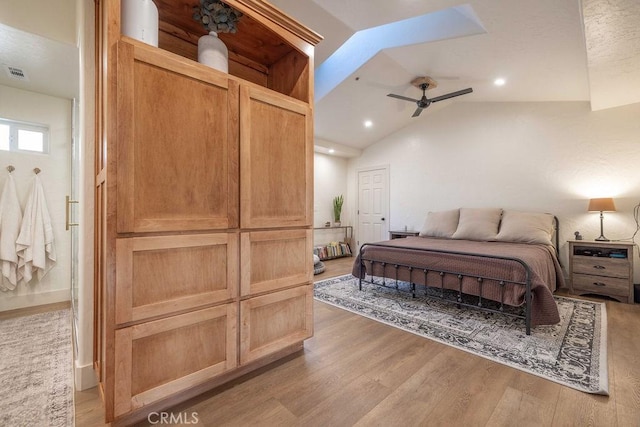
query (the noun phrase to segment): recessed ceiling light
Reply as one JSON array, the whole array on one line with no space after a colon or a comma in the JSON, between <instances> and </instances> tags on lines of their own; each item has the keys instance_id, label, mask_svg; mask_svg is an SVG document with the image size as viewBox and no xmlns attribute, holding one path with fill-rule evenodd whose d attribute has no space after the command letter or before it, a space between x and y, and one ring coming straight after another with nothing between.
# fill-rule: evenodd
<instances>
[{"instance_id":1,"label":"recessed ceiling light","mask_svg":"<svg viewBox=\"0 0 640 427\"><path fill-rule=\"evenodd\" d=\"M364 126L368 128L372 127L373 123L371 120L367 120L365 121L364 122Z\"/></svg>"},{"instance_id":2,"label":"recessed ceiling light","mask_svg":"<svg viewBox=\"0 0 640 427\"><path fill-rule=\"evenodd\" d=\"M504 78L498 78L494 80L494 85L499 86L503 86L506 82Z\"/></svg>"},{"instance_id":3,"label":"recessed ceiling light","mask_svg":"<svg viewBox=\"0 0 640 427\"><path fill-rule=\"evenodd\" d=\"M332 154L336 151L332 148L328 150L329 154Z\"/></svg>"}]
</instances>

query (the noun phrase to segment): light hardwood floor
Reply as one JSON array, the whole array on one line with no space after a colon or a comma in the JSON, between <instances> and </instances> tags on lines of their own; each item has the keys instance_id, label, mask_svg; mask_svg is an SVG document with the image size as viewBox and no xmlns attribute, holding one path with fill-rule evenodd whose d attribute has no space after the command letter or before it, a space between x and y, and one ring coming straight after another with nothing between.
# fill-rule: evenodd
<instances>
[{"instance_id":1,"label":"light hardwood floor","mask_svg":"<svg viewBox=\"0 0 640 427\"><path fill-rule=\"evenodd\" d=\"M385 325L317 301L315 305L315 336L305 342L305 350L265 368L175 407L170 411L194 423L194 414L201 426L367 426L371 425L394 426L640 426L640 306L607 301L609 376L610 397L589 395ZM103 426L103 412L96 388L76 394L76 426ZM315 276L315 281L350 272L353 257L327 261L325 273Z\"/></svg>"}]
</instances>

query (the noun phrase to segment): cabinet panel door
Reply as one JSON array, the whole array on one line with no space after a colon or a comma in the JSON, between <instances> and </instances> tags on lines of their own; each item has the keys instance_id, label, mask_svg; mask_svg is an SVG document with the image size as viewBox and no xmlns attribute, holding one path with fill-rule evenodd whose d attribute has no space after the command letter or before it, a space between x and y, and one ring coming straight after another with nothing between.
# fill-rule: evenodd
<instances>
[{"instance_id":1,"label":"cabinet panel door","mask_svg":"<svg viewBox=\"0 0 640 427\"><path fill-rule=\"evenodd\" d=\"M115 331L115 415L119 416L210 379L237 366L237 331L236 327L237 303L215 307L120 329Z\"/></svg>"},{"instance_id":2,"label":"cabinet panel door","mask_svg":"<svg viewBox=\"0 0 640 427\"><path fill-rule=\"evenodd\" d=\"M141 232L225 229L238 227L238 107L238 84L223 74L191 62L139 44L120 42L118 46L117 118L118 122L117 153L117 232Z\"/></svg>"},{"instance_id":3,"label":"cabinet panel door","mask_svg":"<svg viewBox=\"0 0 640 427\"><path fill-rule=\"evenodd\" d=\"M313 284L309 284L248 299L240 302L241 330L240 363L244 364L272 353L291 345L298 343L313 335Z\"/></svg>"},{"instance_id":4,"label":"cabinet panel door","mask_svg":"<svg viewBox=\"0 0 640 427\"><path fill-rule=\"evenodd\" d=\"M238 234L219 233L213 234L123 238L116 241L116 261L118 265L116 275L116 323L121 324L167 314L204 305L227 301L237 296Z\"/></svg>"},{"instance_id":5,"label":"cabinet panel door","mask_svg":"<svg viewBox=\"0 0 640 427\"><path fill-rule=\"evenodd\" d=\"M241 227L246 228L279 227L290 226L310 226L312 222L313 186L313 138L312 113L308 104L256 87L241 86L240 104L241 184Z\"/></svg>"},{"instance_id":6,"label":"cabinet panel door","mask_svg":"<svg viewBox=\"0 0 640 427\"><path fill-rule=\"evenodd\" d=\"M313 239L312 230L306 229L298 230L249 232L241 234L241 295L245 296L279 289L313 281Z\"/></svg>"}]
</instances>

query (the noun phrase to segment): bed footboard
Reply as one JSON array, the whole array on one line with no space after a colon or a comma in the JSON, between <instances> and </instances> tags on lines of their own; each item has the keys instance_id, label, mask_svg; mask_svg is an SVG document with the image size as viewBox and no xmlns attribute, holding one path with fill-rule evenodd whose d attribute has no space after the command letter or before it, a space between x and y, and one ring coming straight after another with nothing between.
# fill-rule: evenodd
<instances>
[{"instance_id":1,"label":"bed footboard","mask_svg":"<svg viewBox=\"0 0 640 427\"><path fill-rule=\"evenodd\" d=\"M523 261L517 258L501 256L398 246L393 246L394 251L398 249L419 253L422 259L419 265L403 262L388 262L365 254L367 248L390 248L384 244L366 243L361 246L359 253L359 290L362 290L362 282L387 287L387 279L391 280L390 285L399 289L398 282L402 280L410 283L410 290L414 299L416 294L416 284L425 285L425 296L446 302L523 319L525 320L526 335L530 335L531 327L532 292L531 287L531 268ZM517 280L507 277L496 277L486 274L457 271L439 266L430 266L429 255L459 256L481 262L493 262L497 260L507 263L514 263L514 268L521 267L524 272L524 280ZM505 310L505 293L510 285L524 288L523 314L513 313ZM463 283L468 283L469 279L477 283L472 293L465 292ZM492 307L488 301L495 301L497 308ZM376 284L375 277L381 277L381 282ZM450 285L457 282L455 286Z\"/></svg>"}]
</instances>

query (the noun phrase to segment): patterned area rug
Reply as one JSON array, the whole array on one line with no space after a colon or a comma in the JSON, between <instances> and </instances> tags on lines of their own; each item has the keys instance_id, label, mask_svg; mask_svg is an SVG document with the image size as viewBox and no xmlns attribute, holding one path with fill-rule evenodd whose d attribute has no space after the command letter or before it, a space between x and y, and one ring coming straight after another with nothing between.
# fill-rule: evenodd
<instances>
[{"instance_id":1,"label":"patterned area rug","mask_svg":"<svg viewBox=\"0 0 640 427\"><path fill-rule=\"evenodd\" d=\"M74 417L71 324L71 310L67 309L8 319L0 320L0 426L55 426L66 427L74 425Z\"/></svg>"},{"instance_id":2,"label":"patterned area rug","mask_svg":"<svg viewBox=\"0 0 640 427\"><path fill-rule=\"evenodd\" d=\"M417 297L413 299L408 291L410 285L399 281L400 291L390 287L363 284L363 291L358 291L358 280L350 274L314 283L314 295L316 299L416 334L434 340L587 393L608 394L606 318L605 304L555 296L562 320L558 325L533 327L530 335L526 336L524 321L502 314L496 314L470 308L459 309L455 305L424 297L424 288L418 287Z\"/></svg>"}]
</instances>

